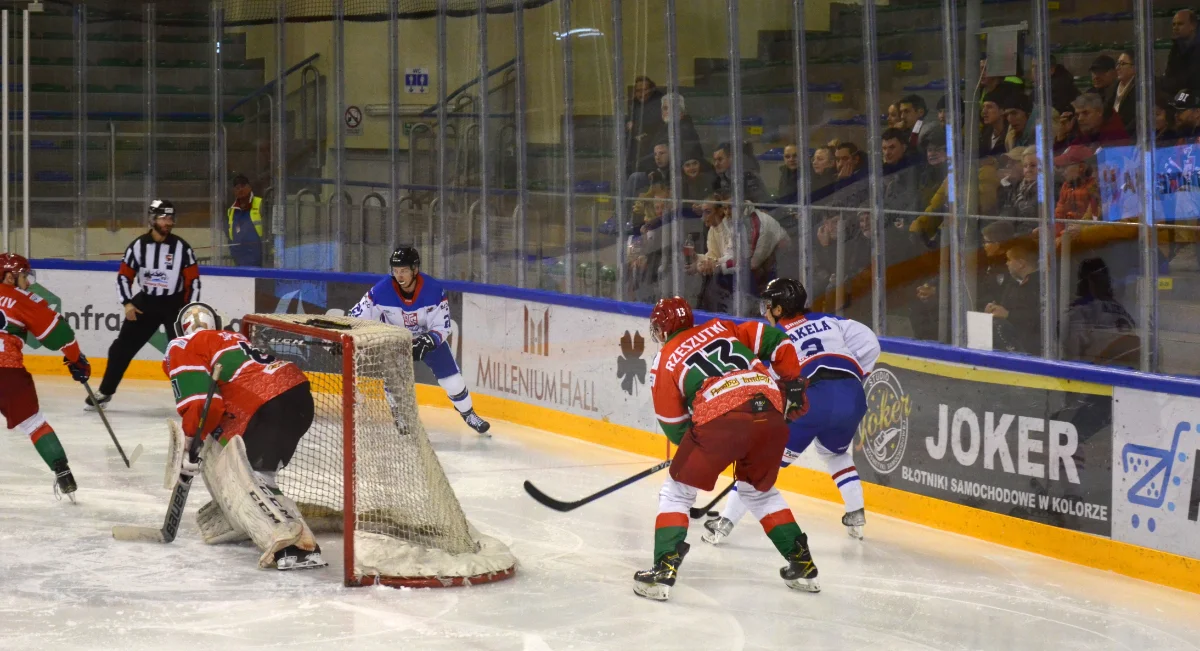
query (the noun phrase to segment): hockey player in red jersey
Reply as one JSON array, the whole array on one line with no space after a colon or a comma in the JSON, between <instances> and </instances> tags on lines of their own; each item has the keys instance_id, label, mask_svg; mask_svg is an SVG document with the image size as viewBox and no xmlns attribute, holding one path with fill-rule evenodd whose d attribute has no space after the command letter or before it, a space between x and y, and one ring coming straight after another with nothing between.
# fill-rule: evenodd
<instances>
[{"instance_id":1,"label":"hockey player in red jersey","mask_svg":"<svg viewBox=\"0 0 1200 651\"><path fill-rule=\"evenodd\" d=\"M24 367L23 348L26 335L31 333L45 348L61 351L73 378L82 383L90 378L91 368L87 359L80 350L73 331L68 324L36 295L27 292L33 281L33 271L25 258L16 254L0 253L0 414L6 418L8 429L18 429L29 437L40 456L56 475L55 492L67 494L73 502L77 486L60 441L40 410L37 392L32 377Z\"/></svg>"},{"instance_id":2,"label":"hockey player in red jersey","mask_svg":"<svg viewBox=\"0 0 1200 651\"><path fill-rule=\"evenodd\" d=\"M230 542L250 537L263 552L259 567L274 566L281 570L324 566L317 543L294 502L279 490L275 473L288 464L302 436L307 432L314 418L314 403L306 376L292 363L278 360L253 347L248 339L240 334L221 330L220 318L212 308L202 303L191 303L181 310L176 327L178 337L169 343L163 367L172 384L178 413L183 417L183 433L173 426L166 476L201 473L214 500L200 509L199 525L207 543ZM186 453L192 436L198 429L212 370L217 363L221 366L209 411L204 419L202 436L207 436L198 469Z\"/></svg>"},{"instance_id":3,"label":"hockey player in red jersey","mask_svg":"<svg viewBox=\"0 0 1200 651\"><path fill-rule=\"evenodd\" d=\"M641 596L666 601L676 578L679 565L690 548L686 541L689 509L694 505L698 490L712 490L721 471L732 463L740 494L788 565L779 571L789 588L819 592L818 573L803 533L774 485L788 433L785 417L796 418L808 409L796 351L784 333L756 322L742 324L716 319L695 327L691 307L680 297L661 299L652 311L650 328L654 340L662 345L652 364L651 385L656 416L665 434L678 447L670 467L670 475L660 491L655 537L654 568L635 573L634 592ZM764 363L769 361L782 383L777 385Z\"/></svg>"}]
</instances>

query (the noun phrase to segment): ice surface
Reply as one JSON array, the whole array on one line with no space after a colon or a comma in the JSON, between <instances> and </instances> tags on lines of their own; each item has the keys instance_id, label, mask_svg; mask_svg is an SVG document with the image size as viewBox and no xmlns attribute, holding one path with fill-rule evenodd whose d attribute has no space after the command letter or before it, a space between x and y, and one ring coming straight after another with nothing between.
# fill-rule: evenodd
<instances>
[{"instance_id":1,"label":"ice surface","mask_svg":"<svg viewBox=\"0 0 1200 651\"><path fill-rule=\"evenodd\" d=\"M798 520L809 533L824 592L816 595L788 591L776 573L783 562L751 519L746 519L720 549L700 543L698 525L670 603L652 603L632 595L631 574L649 565L659 475L568 514L548 510L525 496L520 483L529 478L551 495L571 500L645 468L654 461L495 421L493 439L483 440L448 410L422 409L433 442L469 517L480 530L507 543L520 561L516 577L499 583L459 589L419 590L341 587L341 547L333 537L321 537L329 569L287 573L256 569L257 552L248 544L205 546L199 537L194 514L208 496L198 481L178 539L169 545L114 542L112 524L161 525L168 493L160 485L166 442L164 420L173 414L167 383L125 382L107 412L127 451L142 443L147 451L131 470L124 467L95 414L82 411L82 388L66 379L37 378L43 410L62 438L80 486L77 505L53 499L52 477L26 439L13 430L0 437L0 649L241 649L630 649L1132 649L1136 651L1194 649L1200 644L1200 597L870 514L864 543L848 538L839 522L841 506L789 495Z\"/></svg>"}]
</instances>

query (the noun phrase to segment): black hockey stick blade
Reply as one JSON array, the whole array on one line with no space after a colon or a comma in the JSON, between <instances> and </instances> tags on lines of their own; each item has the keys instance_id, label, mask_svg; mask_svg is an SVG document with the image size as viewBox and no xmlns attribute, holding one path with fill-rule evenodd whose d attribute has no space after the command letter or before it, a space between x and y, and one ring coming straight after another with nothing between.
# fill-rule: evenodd
<instances>
[{"instance_id":1,"label":"black hockey stick blade","mask_svg":"<svg viewBox=\"0 0 1200 651\"><path fill-rule=\"evenodd\" d=\"M731 491L736 484L736 479L718 494L710 503L703 507L694 507L690 509L690 515L692 519L698 519L707 516L713 515L713 507Z\"/></svg>"},{"instance_id":2,"label":"black hockey stick blade","mask_svg":"<svg viewBox=\"0 0 1200 651\"><path fill-rule=\"evenodd\" d=\"M545 506L560 512L567 512L585 505L666 468L671 464L671 460L667 460L657 465L579 500L571 502L560 501L548 496L527 480L523 484L525 491L534 499Z\"/></svg>"},{"instance_id":3,"label":"black hockey stick blade","mask_svg":"<svg viewBox=\"0 0 1200 651\"><path fill-rule=\"evenodd\" d=\"M104 412L103 406L99 405L97 401L94 393L88 382L83 382L84 385L92 404L96 406L96 410L100 417L105 427L127 468L131 467L131 463L125 454Z\"/></svg>"}]
</instances>

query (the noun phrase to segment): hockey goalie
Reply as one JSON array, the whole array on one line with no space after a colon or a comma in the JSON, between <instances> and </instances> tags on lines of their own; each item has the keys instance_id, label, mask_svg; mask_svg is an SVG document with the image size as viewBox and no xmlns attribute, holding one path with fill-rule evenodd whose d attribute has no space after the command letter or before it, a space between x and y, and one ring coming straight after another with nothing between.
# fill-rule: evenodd
<instances>
[{"instance_id":1,"label":"hockey goalie","mask_svg":"<svg viewBox=\"0 0 1200 651\"><path fill-rule=\"evenodd\" d=\"M250 539L262 550L259 567L286 570L326 566L311 530L294 501L279 491L275 474L287 465L314 418L314 403L306 376L292 363L278 360L253 347L243 335L221 330L221 321L215 310L204 303L192 303L182 308L176 324L176 338L170 342L163 365L174 391L176 407L183 420L182 432L172 420L166 472L169 482L181 474L201 474L213 500L200 509L198 521L206 543L213 544ZM201 430L201 415L215 365L220 365L215 391ZM187 452L193 435L203 436L199 465L192 463Z\"/></svg>"}]
</instances>

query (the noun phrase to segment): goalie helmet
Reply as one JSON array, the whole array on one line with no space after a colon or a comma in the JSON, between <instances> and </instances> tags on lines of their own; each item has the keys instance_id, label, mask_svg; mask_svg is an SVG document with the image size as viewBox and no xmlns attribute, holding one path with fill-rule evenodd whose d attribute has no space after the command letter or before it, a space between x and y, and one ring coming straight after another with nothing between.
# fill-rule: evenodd
<instances>
[{"instance_id":1,"label":"goalie helmet","mask_svg":"<svg viewBox=\"0 0 1200 651\"><path fill-rule=\"evenodd\" d=\"M665 343L670 336L678 331L690 328L694 326L694 317L691 307L685 299L678 296L660 299L653 309L650 318L650 327L652 338L659 344Z\"/></svg>"},{"instance_id":2,"label":"goalie helmet","mask_svg":"<svg viewBox=\"0 0 1200 651\"><path fill-rule=\"evenodd\" d=\"M782 308L782 318L790 318L803 313L808 299L806 291L802 284L795 280L788 278L777 278L770 281L762 293L761 310L763 317L776 306Z\"/></svg>"},{"instance_id":3,"label":"goalie helmet","mask_svg":"<svg viewBox=\"0 0 1200 651\"><path fill-rule=\"evenodd\" d=\"M416 248L407 246L403 246L395 249L392 254L390 260L390 267L407 267L418 268L420 265L420 254Z\"/></svg>"},{"instance_id":4,"label":"goalie helmet","mask_svg":"<svg viewBox=\"0 0 1200 651\"><path fill-rule=\"evenodd\" d=\"M176 335L180 337L190 335L201 330L219 330L223 327L220 317L212 307L202 302L193 302L185 306L180 312L175 325Z\"/></svg>"}]
</instances>

